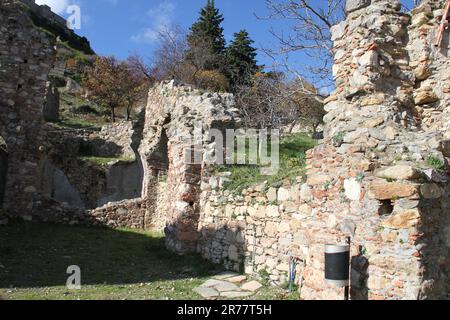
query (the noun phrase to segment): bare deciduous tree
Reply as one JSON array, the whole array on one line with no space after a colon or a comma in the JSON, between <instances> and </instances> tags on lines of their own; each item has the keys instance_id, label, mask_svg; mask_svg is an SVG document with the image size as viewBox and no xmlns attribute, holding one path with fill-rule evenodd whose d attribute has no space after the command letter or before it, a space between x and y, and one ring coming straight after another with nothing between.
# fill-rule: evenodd
<instances>
[{"instance_id":1,"label":"bare deciduous tree","mask_svg":"<svg viewBox=\"0 0 450 320\"><path fill-rule=\"evenodd\" d=\"M129 61L120 61L113 57L98 57L93 66L86 71L86 77L85 86L89 91L90 98L111 112L111 118L114 123L116 120L116 110L120 108L124 108L126 112L126 119L130 121L131 112L136 106L138 102L144 99L150 83L146 76L142 75L142 70L137 70L135 64L130 64Z\"/></svg>"},{"instance_id":2,"label":"bare deciduous tree","mask_svg":"<svg viewBox=\"0 0 450 320\"><path fill-rule=\"evenodd\" d=\"M266 0L266 5L269 11L269 15L260 19L282 19L289 23L289 32L278 31L273 28L270 29L271 34L275 37L279 44L278 48L274 49L263 49L267 54L274 59L274 61L299 78L307 77L308 81L314 84L319 90L329 88L333 86L331 70L333 63L331 34L330 30L332 26L340 22L345 17L345 0L326 0L322 1L312 0ZM302 64L299 69L293 68L289 59L293 53L303 54ZM302 87L304 93L314 95L314 92L308 92L308 87ZM321 100L323 97L315 95Z\"/></svg>"},{"instance_id":3,"label":"bare deciduous tree","mask_svg":"<svg viewBox=\"0 0 450 320\"><path fill-rule=\"evenodd\" d=\"M149 87L155 82L154 71L145 64L139 56L133 55L125 61L125 69L123 70L124 76L120 89L123 95L123 105L126 112L126 119L127 121L131 120L132 111L137 107L139 103L145 104ZM141 62L138 64L135 62Z\"/></svg>"},{"instance_id":4,"label":"bare deciduous tree","mask_svg":"<svg viewBox=\"0 0 450 320\"><path fill-rule=\"evenodd\" d=\"M189 72L186 72L185 59L185 54L188 47L186 39L186 33L179 27L176 26L171 28L165 28L159 31L158 38L158 47L155 52L153 60L154 68L156 71L158 80L176 79L177 80L183 81Z\"/></svg>"},{"instance_id":5,"label":"bare deciduous tree","mask_svg":"<svg viewBox=\"0 0 450 320\"><path fill-rule=\"evenodd\" d=\"M127 65L131 72L137 76L144 78L146 78L149 82L153 82L155 81L156 73L156 69L145 62L144 58L138 54L134 53L129 56L126 61Z\"/></svg>"},{"instance_id":6,"label":"bare deciduous tree","mask_svg":"<svg viewBox=\"0 0 450 320\"><path fill-rule=\"evenodd\" d=\"M123 65L118 60L113 57L98 57L92 67L87 69L86 74L86 79L84 82L85 87L88 89L90 98L103 107L109 109L112 121L115 122L116 118L116 109L121 106L123 97L120 89L122 81L122 75Z\"/></svg>"},{"instance_id":7,"label":"bare deciduous tree","mask_svg":"<svg viewBox=\"0 0 450 320\"><path fill-rule=\"evenodd\" d=\"M315 91L314 87L305 81L298 79L287 83L284 74L280 72L270 72L268 73L257 73L253 78L253 84L251 87L247 86L239 86L236 92L236 98L237 104L243 116L244 124L249 127L264 128L280 128L284 126L289 126L289 133L297 124L301 124L306 127L310 127L315 132L319 124L321 124L324 115L323 104L315 99L312 95ZM303 90L309 90L306 95Z\"/></svg>"}]
</instances>

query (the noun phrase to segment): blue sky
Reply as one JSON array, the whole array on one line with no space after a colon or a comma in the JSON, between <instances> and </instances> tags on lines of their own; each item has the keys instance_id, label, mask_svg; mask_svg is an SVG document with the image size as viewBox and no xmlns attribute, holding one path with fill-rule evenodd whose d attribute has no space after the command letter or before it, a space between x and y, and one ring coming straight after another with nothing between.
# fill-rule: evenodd
<instances>
[{"instance_id":1,"label":"blue sky","mask_svg":"<svg viewBox=\"0 0 450 320\"><path fill-rule=\"evenodd\" d=\"M86 36L90 41L93 48L100 55L115 55L119 58L125 58L131 53L136 52L149 58L156 45L155 34L161 26L175 24L187 30L197 19L200 8L205 4L207 0L72 0L37 0L38 3L47 3L59 14L66 17L65 8L70 4L77 4L81 7L82 23L81 30L76 30L78 34ZM255 17L255 13L262 16L267 13L263 0L216 0L216 4L224 16L225 20L223 24L225 37L228 41L232 39L234 33L244 28L248 30L255 43L255 47L270 46L276 42L268 32L270 22L259 20ZM258 58L261 64L271 64L271 60L260 52ZM277 21L275 24L283 25Z\"/></svg>"},{"instance_id":2,"label":"blue sky","mask_svg":"<svg viewBox=\"0 0 450 320\"><path fill-rule=\"evenodd\" d=\"M66 8L72 4L80 5L82 20L81 30L77 30L78 34L86 36L90 41L93 48L99 55L114 55L121 59L125 58L130 54L135 52L145 57L150 58L156 46L155 35L159 28L168 25L178 25L187 30L197 20L200 10L205 4L207 0L35 0L40 4L48 4L54 11L67 18ZM234 33L244 28L248 30L257 48L266 47L272 47L276 46L276 41L268 31L271 25L277 30L288 30L288 25L285 20L263 21L256 18L255 13L259 16L266 16L267 10L263 0L215 0L216 4L224 16L225 20L223 24L225 37L229 42L232 38ZM273 61L259 50L258 59L260 64L271 65ZM306 57L302 54L298 54L290 61L300 64ZM404 2L411 2L414 0L404 0ZM319 2L324 0L314 0Z\"/></svg>"}]
</instances>

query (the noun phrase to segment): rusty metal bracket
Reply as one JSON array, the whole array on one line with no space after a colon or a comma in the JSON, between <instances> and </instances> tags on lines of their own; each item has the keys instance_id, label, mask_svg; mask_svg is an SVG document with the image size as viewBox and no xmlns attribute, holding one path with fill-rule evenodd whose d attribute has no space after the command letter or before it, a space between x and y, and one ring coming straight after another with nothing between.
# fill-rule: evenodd
<instances>
[{"instance_id":1,"label":"rusty metal bracket","mask_svg":"<svg viewBox=\"0 0 450 320\"><path fill-rule=\"evenodd\" d=\"M448 21L450 10L450 0L448 0L445 8L443 17L442 18L436 38L435 45L437 47L441 47L443 36L443 35L445 31L450 25L449 21Z\"/></svg>"}]
</instances>

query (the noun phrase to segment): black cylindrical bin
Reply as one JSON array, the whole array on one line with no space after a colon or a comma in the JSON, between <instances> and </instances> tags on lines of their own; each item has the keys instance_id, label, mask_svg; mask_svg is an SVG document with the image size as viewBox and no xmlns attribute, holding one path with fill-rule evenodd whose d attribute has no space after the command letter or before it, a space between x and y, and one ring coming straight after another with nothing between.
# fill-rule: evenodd
<instances>
[{"instance_id":1,"label":"black cylindrical bin","mask_svg":"<svg viewBox=\"0 0 450 320\"><path fill-rule=\"evenodd\" d=\"M345 287L349 286L349 279L350 257L350 245L326 245L325 250L325 278L328 283L334 285L338 287Z\"/></svg>"}]
</instances>

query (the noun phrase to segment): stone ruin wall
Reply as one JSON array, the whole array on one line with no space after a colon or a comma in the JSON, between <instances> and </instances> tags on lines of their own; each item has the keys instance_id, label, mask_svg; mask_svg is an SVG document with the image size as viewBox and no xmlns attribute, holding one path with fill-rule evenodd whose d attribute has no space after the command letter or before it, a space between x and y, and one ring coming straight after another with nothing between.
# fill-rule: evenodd
<instances>
[{"instance_id":1,"label":"stone ruin wall","mask_svg":"<svg viewBox=\"0 0 450 320\"><path fill-rule=\"evenodd\" d=\"M419 299L448 297L450 256L450 210L448 116L450 104L448 69L448 39L439 51L432 45L445 1L425 1L409 15L400 11L400 2L383 0L347 1L348 18L332 29L334 43L336 91L327 99L325 137L322 144L307 153L307 179L305 183L288 184L276 189L266 185L256 186L237 196L218 188L216 178L203 181L198 249L204 257L233 269L257 275L266 270L273 282L280 284L287 280L289 255L298 256L304 261L304 268L299 267L297 279L302 279L301 296L305 299L343 299L343 291L329 286L324 282L324 244L343 243L348 236L352 237L351 299ZM445 163L446 173L432 168L428 162L430 156Z\"/></svg>"},{"instance_id":2,"label":"stone ruin wall","mask_svg":"<svg viewBox=\"0 0 450 320\"><path fill-rule=\"evenodd\" d=\"M233 96L229 94L203 93L188 86L176 86L173 81L168 83L163 83L150 91L148 104L146 110L146 116L142 143L139 150L144 166L144 179L143 198L147 204L147 212L149 217L161 217L160 220L165 223L166 243L168 247L177 252L182 253L195 251L198 238L198 225L201 209L199 204L200 184L206 170L203 160L211 141L207 141L210 129L233 128L239 121L234 104ZM185 154L193 152L195 146L199 149L200 161L185 161ZM167 175L165 193L157 192L158 182L161 177ZM194 130L196 125L201 135L195 135Z\"/></svg>"},{"instance_id":3,"label":"stone ruin wall","mask_svg":"<svg viewBox=\"0 0 450 320\"><path fill-rule=\"evenodd\" d=\"M7 223L8 218L19 218L29 221L59 222L72 224L105 225L125 227L143 227L143 216L139 200L120 202L109 208L103 204L123 199L139 198L142 190L142 166L136 152L141 139L142 127L141 121L119 123L106 126L100 132L62 129L46 121L47 88L49 83L49 77L54 67L56 55L54 44L47 34L36 28L19 1L1 1L0 14L0 135L1 139L0 160L0 190L6 192L2 203L3 209L0 213L0 224ZM125 159L106 166L94 165L82 160L82 156L107 157Z\"/></svg>"},{"instance_id":4,"label":"stone ruin wall","mask_svg":"<svg viewBox=\"0 0 450 320\"><path fill-rule=\"evenodd\" d=\"M256 186L237 196L218 188L219 183L204 163L194 164L182 161L181 152L185 137L191 136L194 124L200 122L203 135L215 128L230 128L239 121L231 95L202 93L189 87L165 83L150 90L142 128L134 130L112 128L97 134L65 134L44 123L42 111L46 81L54 59L54 49L46 36L33 28L28 18L9 1L2 2L0 44L1 71L0 76L0 133L7 145L8 155L5 203L8 215L41 221L120 227L165 229L168 247L179 253L198 251L206 258L232 269L257 275L266 270L272 282L280 284L286 282L289 255L298 256L305 262L297 277L302 279L301 294L304 299L341 299L342 291L326 286L323 277L324 244L344 241L347 236L352 236L352 299L418 299L444 297L448 292L450 232L450 195L448 175L429 166L428 156L448 163L450 152L449 134L448 39L439 51L431 45L436 30L443 1L426 0L409 15L401 12L398 1L377 0L347 1L347 20L333 28L336 90L326 101L325 138L322 144L308 152L307 181L275 188L266 185ZM94 152L106 154L117 146L122 155L134 155L142 168L143 182L141 197L107 204L90 210L56 201L39 178L48 161L64 173L71 183L75 180L64 167L67 159L58 155L77 150L86 142L93 144L97 137L100 149ZM208 139L200 138L190 145L201 145L202 158L213 143ZM91 174L83 170L79 183L99 177L94 168L91 179L81 179ZM126 132L120 140L114 140L114 130ZM107 141L112 142L112 148L103 149ZM7 158L2 148L1 161ZM70 164L71 169L82 166Z\"/></svg>"},{"instance_id":5,"label":"stone ruin wall","mask_svg":"<svg viewBox=\"0 0 450 320\"><path fill-rule=\"evenodd\" d=\"M31 210L36 191L36 169L44 151L45 137L43 132L42 109L47 78L55 57L53 46L46 34L34 28L28 16L20 9L15 1L1 1L0 24L0 134L5 140L9 155L4 207L9 211L20 215Z\"/></svg>"}]
</instances>

